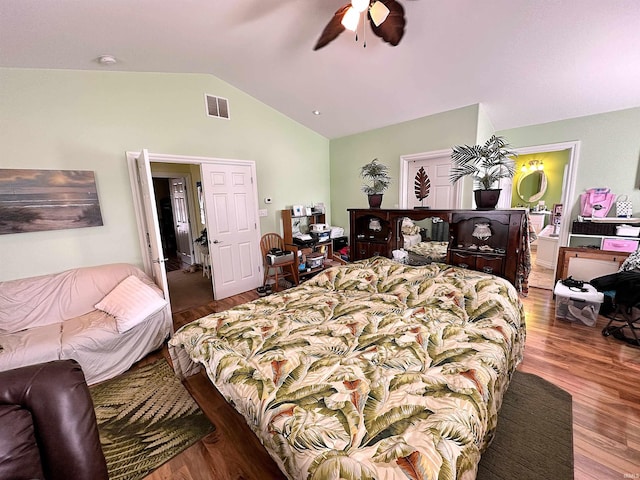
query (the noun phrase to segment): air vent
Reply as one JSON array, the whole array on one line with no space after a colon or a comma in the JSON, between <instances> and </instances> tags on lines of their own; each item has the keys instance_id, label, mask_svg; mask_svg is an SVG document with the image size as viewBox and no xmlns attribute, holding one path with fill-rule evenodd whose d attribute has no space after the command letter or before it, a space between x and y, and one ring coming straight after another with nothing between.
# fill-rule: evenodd
<instances>
[{"instance_id":1,"label":"air vent","mask_svg":"<svg viewBox=\"0 0 640 480\"><path fill-rule=\"evenodd\" d=\"M228 119L230 118L228 101L227 99L206 94L205 96L207 113L208 116Z\"/></svg>"}]
</instances>

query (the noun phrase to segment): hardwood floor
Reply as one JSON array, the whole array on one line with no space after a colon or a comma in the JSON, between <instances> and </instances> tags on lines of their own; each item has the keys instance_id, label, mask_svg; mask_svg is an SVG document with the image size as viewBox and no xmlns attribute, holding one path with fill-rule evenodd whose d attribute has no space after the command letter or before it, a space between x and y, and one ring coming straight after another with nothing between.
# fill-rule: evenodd
<instances>
[{"instance_id":1,"label":"hardwood floor","mask_svg":"<svg viewBox=\"0 0 640 480\"><path fill-rule=\"evenodd\" d=\"M531 288L528 298L523 298L527 325L527 337L524 361L518 369L538 375L568 391L573 397L573 417L575 480L598 480L640 478L640 348L630 346L611 337L603 337L600 332L607 320L601 316L594 328L554 319L555 306L551 291ZM186 380L185 385L217 428L215 432L180 454L145 478L149 480L181 479L186 480L256 480L284 478L244 421L213 387L204 374L200 373ZM175 328L215 311L220 311L257 298L253 291L238 296L174 315ZM166 347L143 361L155 360L160 356L168 358Z\"/></svg>"}]
</instances>

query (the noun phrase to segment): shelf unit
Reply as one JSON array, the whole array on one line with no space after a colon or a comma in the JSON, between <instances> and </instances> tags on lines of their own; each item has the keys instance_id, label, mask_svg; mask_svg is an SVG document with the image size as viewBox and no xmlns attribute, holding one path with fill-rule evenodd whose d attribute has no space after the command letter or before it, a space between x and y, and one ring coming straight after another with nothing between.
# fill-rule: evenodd
<instances>
[{"instance_id":1,"label":"shelf unit","mask_svg":"<svg viewBox=\"0 0 640 480\"><path fill-rule=\"evenodd\" d=\"M605 241L608 240L613 241L620 240L628 242L635 246L634 250L637 249L640 244L640 240L637 236L633 237L627 236L605 235L585 234L579 234L571 233L569 236L569 246L578 248L583 247L601 249L605 250Z\"/></svg>"},{"instance_id":2,"label":"shelf unit","mask_svg":"<svg viewBox=\"0 0 640 480\"><path fill-rule=\"evenodd\" d=\"M298 245L293 242L293 236L294 232L308 233L310 224L321 223L326 223L326 217L324 213L314 212L309 215L294 216L291 210L287 209L281 211L281 215L283 224L283 239L285 244L285 248L294 252L299 280L302 281L320 272L329 267L341 263L334 259L332 238L322 242L318 242L308 246L304 246ZM324 256L324 262L321 267L300 269L301 261L306 263L306 255L321 252Z\"/></svg>"}]
</instances>

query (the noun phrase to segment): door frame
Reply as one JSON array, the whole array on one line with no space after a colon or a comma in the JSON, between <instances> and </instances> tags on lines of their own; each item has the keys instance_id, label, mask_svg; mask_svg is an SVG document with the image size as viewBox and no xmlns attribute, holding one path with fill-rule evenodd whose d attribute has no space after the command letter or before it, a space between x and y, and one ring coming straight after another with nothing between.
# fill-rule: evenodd
<instances>
[{"instance_id":1,"label":"door frame","mask_svg":"<svg viewBox=\"0 0 640 480\"><path fill-rule=\"evenodd\" d=\"M441 150L418 153L402 155L400 156L399 203L401 209L406 209L408 205L408 200L410 192L409 181L409 163L415 161L430 160L445 157L451 157L452 149L445 149ZM460 181L452 185L454 192L454 206L451 208L461 208L462 199Z\"/></svg>"},{"instance_id":2,"label":"door frame","mask_svg":"<svg viewBox=\"0 0 640 480\"><path fill-rule=\"evenodd\" d=\"M521 155L552 152L569 150L569 159L563 180L563 184L561 201L563 206L563 219L560 225L560 229L558 239L558 246L564 246L568 244L568 240L571 224L570 217L573 207L575 196L575 186L578 167L581 141L569 141L556 143L530 146L518 148L514 148L515 153Z\"/></svg>"},{"instance_id":3,"label":"door frame","mask_svg":"<svg viewBox=\"0 0 640 480\"><path fill-rule=\"evenodd\" d=\"M160 154L148 152L149 161L155 163L198 164L196 165L209 164L218 164L250 166L252 178L256 179L253 183L253 191L255 210L255 218L259 219L258 208L259 204L258 200L257 179L257 174L255 161L234 159L227 159L212 157L191 156L168 154ZM147 248L142 201L142 194L136 181L135 162L140 153L139 151L127 151L126 155L130 176L130 180L133 196L133 203L136 219L136 223L140 245L141 253L145 252ZM150 273L153 269L148 255L142 254L143 268L146 273ZM260 222L258 221L256 227L256 242L255 246L259 252L260 248L259 242L261 237ZM215 287L212 276L214 299L217 298ZM262 262L260 260L257 271L262 272Z\"/></svg>"}]
</instances>

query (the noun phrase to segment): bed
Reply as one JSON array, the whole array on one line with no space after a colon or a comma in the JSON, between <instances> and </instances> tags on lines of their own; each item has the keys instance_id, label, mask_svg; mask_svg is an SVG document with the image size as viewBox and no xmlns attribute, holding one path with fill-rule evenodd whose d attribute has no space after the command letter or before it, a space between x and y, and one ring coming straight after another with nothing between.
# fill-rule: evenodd
<instances>
[{"instance_id":1,"label":"bed","mask_svg":"<svg viewBox=\"0 0 640 480\"><path fill-rule=\"evenodd\" d=\"M328 269L297 287L202 318L182 327L168 343L176 374L186 376L203 366L216 388L239 411L288 479L430 479L434 478L475 479L478 461L492 438L503 396L513 373L522 358L526 332L522 307L515 288L506 280L483 273L438 263L417 267L401 264L381 256Z\"/></svg>"}]
</instances>

